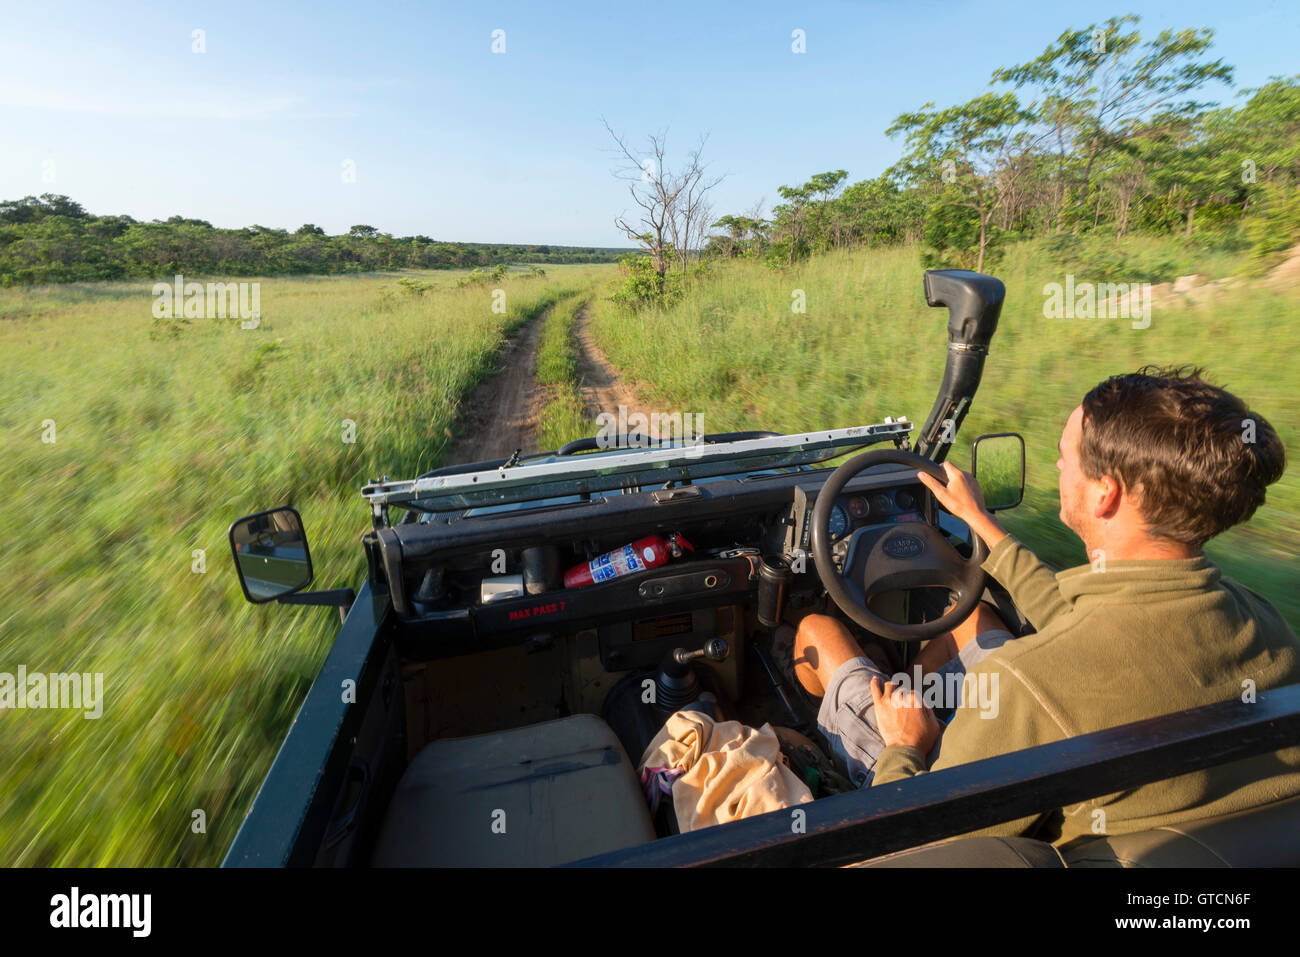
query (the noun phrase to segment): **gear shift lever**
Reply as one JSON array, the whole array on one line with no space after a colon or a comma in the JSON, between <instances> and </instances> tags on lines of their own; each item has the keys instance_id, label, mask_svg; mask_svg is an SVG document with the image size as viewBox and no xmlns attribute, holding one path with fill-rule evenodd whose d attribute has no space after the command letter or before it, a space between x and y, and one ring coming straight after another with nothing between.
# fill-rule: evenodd
<instances>
[{"instance_id":1,"label":"gear shift lever","mask_svg":"<svg viewBox=\"0 0 1300 957\"><path fill-rule=\"evenodd\" d=\"M689 651L680 648L674 649L671 655L674 661L682 665L687 665L691 662L705 658L719 662L725 660L729 652L729 647L726 641L720 638L713 638L706 642L699 650Z\"/></svg>"},{"instance_id":2,"label":"gear shift lever","mask_svg":"<svg viewBox=\"0 0 1300 957\"><path fill-rule=\"evenodd\" d=\"M693 662L703 659L721 662L729 655L729 647L726 641L720 638L711 638L698 650L690 651L683 648L672 649L665 657L656 678L656 689L655 706L663 713L670 714L695 700L699 694L699 682L693 667Z\"/></svg>"}]
</instances>

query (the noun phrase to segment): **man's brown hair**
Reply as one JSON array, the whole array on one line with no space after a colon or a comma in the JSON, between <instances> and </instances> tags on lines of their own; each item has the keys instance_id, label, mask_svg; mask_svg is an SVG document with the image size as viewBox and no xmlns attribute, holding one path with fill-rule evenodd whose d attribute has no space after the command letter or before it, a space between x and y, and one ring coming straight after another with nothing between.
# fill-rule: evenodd
<instances>
[{"instance_id":1,"label":"man's brown hair","mask_svg":"<svg viewBox=\"0 0 1300 957\"><path fill-rule=\"evenodd\" d=\"M1096 386L1084 398L1080 457L1083 474L1094 480L1109 474L1136 500L1152 535L1197 547L1224 530L1249 519L1265 499L1265 488L1280 478L1286 468L1283 443L1266 420L1251 411L1241 399L1203 380L1201 368L1164 369L1148 366L1133 373L1113 376Z\"/></svg>"}]
</instances>

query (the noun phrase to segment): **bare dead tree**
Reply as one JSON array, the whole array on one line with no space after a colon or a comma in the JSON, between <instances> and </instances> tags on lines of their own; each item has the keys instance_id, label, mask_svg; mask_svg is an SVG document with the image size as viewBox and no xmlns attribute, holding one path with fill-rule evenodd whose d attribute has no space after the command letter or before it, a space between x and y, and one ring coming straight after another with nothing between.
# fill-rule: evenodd
<instances>
[{"instance_id":1,"label":"bare dead tree","mask_svg":"<svg viewBox=\"0 0 1300 957\"><path fill-rule=\"evenodd\" d=\"M615 218L615 225L631 239L639 243L649 256L661 282L674 258L685 275L693 241L699 243L707 226L709 209L705 197L724 177L707 177L701 154L707 138L703 135L681 170L675 173L665 166L666 132L647 135L648 149L640 155L601 118L615 145L615 152L622 164L612 172L616 177L629 182L629 193L640 212L636 222L631 222L622 214Z\"/></svg>"},{"instance_id":2,"label":"bare dead tree","mask_svg":"<svg viewBox=\"0 0 1300 957\"><path fill-rule=\"evenodd\" d=\"M701 157L708 135L702 135L696 147L688 154L686 167L676 175L678 200L671 221L675 226L673 237L682 274L686 274L689 257L695 245L700 244L711 220L711 208L706 198L707 193L720 183L724 177L708 177Z\"/></svg>"},{"instance_id":3,"label":"bare dead tree","mask_svg":"<svg viewBox=\"0 0 1300 957\"><path fill-rule=\"evenodd\" d=\"M707 241L707 232L714 217L713 205L708 200L701 200L694 205L694 209L690 215L690 225L689 234L696 246L695 254L698 258L702 253Z\"/></svg>"},{"instance_id":4,"label":"bare dead tree","mask_svg":"<svg viewBox=\"0 0 1300 957\"><path fill-rule=\"evenodd\" d=\"M635 225L629 223L623 214L615 218L615 225L631 239L639 243L650 257L657 275L662 279L668 267L671 210L677 199L662 174L665 149L665 133L648 135L649 149L643 160L628 146L624 138L615 133L607 121L601 120L616 145L616 152L624 163L612 172L618 178L629 182L629 192L635 204L641 211Z\"/></svg>"}]
</instances>

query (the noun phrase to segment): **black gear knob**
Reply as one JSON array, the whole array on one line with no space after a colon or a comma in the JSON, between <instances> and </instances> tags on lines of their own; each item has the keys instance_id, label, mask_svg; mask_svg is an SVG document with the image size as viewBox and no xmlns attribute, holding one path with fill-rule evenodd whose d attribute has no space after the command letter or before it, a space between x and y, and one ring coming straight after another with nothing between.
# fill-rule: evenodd
<instances>
[{"instance_id":1,"label":"black gear knob","mask_svg":"<svg viewBox=\"0 0 1300 957\"><path fill-rule=\"evenodd\" d=\"M706 658L710 660L720 662L726 659L729 652L729 647L726 641L720 638L712 638L705 642L702 647L694 651L689 651L680 648L673 651L673 658L678 664L685 665L697 660Z\"/></svg>"}]
</instances>

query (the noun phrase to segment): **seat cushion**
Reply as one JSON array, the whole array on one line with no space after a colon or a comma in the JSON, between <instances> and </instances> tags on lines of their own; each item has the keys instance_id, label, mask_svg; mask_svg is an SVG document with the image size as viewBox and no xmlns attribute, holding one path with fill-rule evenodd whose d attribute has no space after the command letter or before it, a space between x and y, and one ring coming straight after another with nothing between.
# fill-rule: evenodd
<instances>
[{"instance_id":1,"label":"seat cushion","mask_svg":"<svg viewBox=\"0 0 1300 957\"><path fill-rule=\"evenodd\" d=\"M1062 851L1069 867L1123 867L1142 868L1191 867L1300 867L1300 798L1292 798L1245 811L1137 832L1095 839Z\"/></svg>"},{"instance_id":2,"label":"seat cushion","mask_svg":"<svg viewBox=\"0 0 1300 957\"><path fill-rule=\"evenodd\" d=\"M656 835L635 771L613 731L598 716L583 714L515 729L429 743L411 762L394 792L372 859L375 866L546 866L567 862L653 840Z\"/></svg>"},{"instance_id":3,"label":"seat cushion","mask_svg":"<svg viewBox=\"0 0 1300 957\"><path fill-rule=\"evenodd\" d=\"M1065 866L1060 856L1051 844L1025 837L975 837L951 840L899 852L850 865L854 867L875 868L943 868L948 867L971 868L1061 868Z\"/></svg>"}]
</instances>

